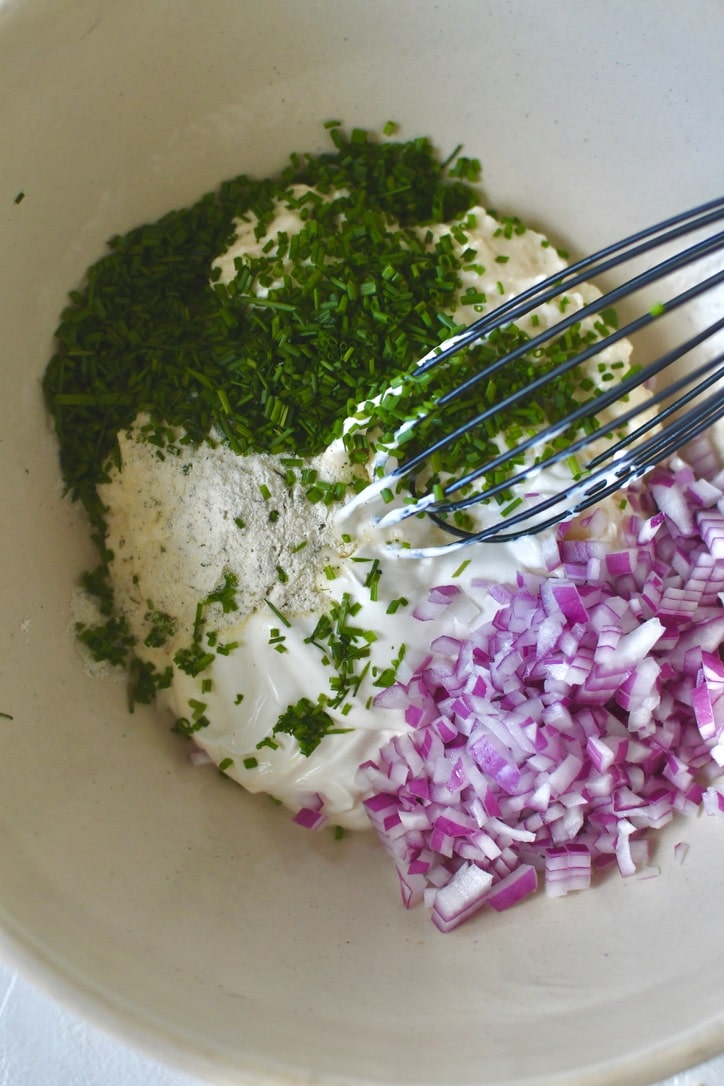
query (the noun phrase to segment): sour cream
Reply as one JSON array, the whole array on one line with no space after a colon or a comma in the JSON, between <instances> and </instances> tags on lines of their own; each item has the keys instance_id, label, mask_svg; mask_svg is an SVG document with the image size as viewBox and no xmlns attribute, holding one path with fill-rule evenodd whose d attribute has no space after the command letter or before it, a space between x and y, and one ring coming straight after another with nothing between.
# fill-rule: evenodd
<instances>
[{"instance_id":1,"label":"sour cream","mask_svg":"<svg viewBox=\"0 0 724 1086\"><path fill-rule=\"evenodd\" d=\"M280 486L273 456L235 456L224 447L160 459L131 432L121 438L122 467L98 490L108 509L108 545L116 556L111 564L119 604L137 637L140 652L160 670L172 668L172 682L157 698L174 719L187 721L195 742L227 774L250 791L270 793L293 811L309 806L320 809L331 823L356 830L368 827L357 767L375 756L382 745L411 726L400 709L379 699L392 674L401 682L413 672L440 630L428 597L433 586L452 585L465 589L465 614L447 607L445 633L454 636L458 625L489 619L496 608L488 586L513 581L519 569L545 573L545 534L412 560L398 557L389 544L403 540L417 548L436 547L449 540L428 518L418 518L381 533L360 511L349 520ZM542 236L530 230L505 236L498 221L478 207L465 215L463 241L454 226L434 226L432 235L450 234L454 248L466 247L462 284L487 294L492 306L565 267L560 257ZM295 205L304 191L296 185L263 237L257 237L253 219L238 222L235 242L215 263L223 283L237 275L238 264L262 252L283 230L287 237L302 227ZM218 605L204 615L203 646L214 658L197 676L174 664L174 656L191 635L199 602L229 573L241 580L237 612L221 614ZM319 619L342 607L352 612L353 647L362 651L341 697L327 639L314 635ZM306 755L294 735L277 730L280 716L302 699L323 707L333 726ZM144 637L154 609L171 615L175 633L164 646L148 646ZM335 479L349 471L341 445L336 445L315 463L324 478ZM472 304L460 306L456 318L470 324L480 313ZM568 304L580 308L591 295L586 287L572 294ZM540 322L555 322L560 313L550 304L539 311ZM539 489L557 490L562 480L555 474L540 481ZM262 491L270 495L268 516Z\"/></svg>"},{"instance_id":2,"label":"sour cream","mask_svg":"<svg viewBox=\"0 0 724 1086\"><path fill-rule=\"evenodd\" d=\"M490 618L496 606L488 594L487 583L509 582L521 567L544 569L540 545L527 540L520 546L492 544L468 566L458 553L410 561L391 555L382 540L360 541L353 554L338 558L333 579L327 582L329 604L351 601L354 616L349 624L376 637L368 646L369 656L358 662L357 673L364 673L359 687L334 706L335 671L325 660L324 646L309 640L320 614L292 615L286 627L268 608L256 611L238 625L224 628L224 639L239 643L229 655L217 655L208 669L195 678L176 669L171 688L159 696L175 717L189 717L189 706L203 702L209 724L194 734L195 741L218 764L225 763L225 772L252 792L268 792L294 811L311 802L321 802L323 811L334 824L361 830L368 825L362 802L364 795L356 780L359 764L374 757L383 743L410 727L400 710L374 704L381 692L379 678L399 661L394 673L402 682L413 672L435 634L434 605L424 606L431 587L441 585L463 586L477 604L476 615L471 614L469 600L459 622ZM326 709L339 733L326 734L311 755L304 757L294 736L272 732L281 712L304 697L314 704L322 693L329 699ZM446 610L446 632L456 633L455 606ZM204 692L203 680L211 680L211 691ZM368 580L374 569L375 591Z\"/></svg>"}]
</instances>

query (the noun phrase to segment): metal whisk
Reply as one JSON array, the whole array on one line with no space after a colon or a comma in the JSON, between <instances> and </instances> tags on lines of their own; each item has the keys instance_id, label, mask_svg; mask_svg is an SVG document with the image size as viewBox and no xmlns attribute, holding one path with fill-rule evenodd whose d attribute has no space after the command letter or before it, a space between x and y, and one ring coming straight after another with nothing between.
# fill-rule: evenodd
<instances>
[{"instance_id":1,"label":"metal whisk","mask_svg":"<svg viewBox=\"0 0 724 1086\"><path fill-rule=\"evenodd\" d=\"M457 539L447 547L477 542L515 539L565 521L646 474L724 416L724 350L712 339L724 326L724 290L716 297L706 326L682 337L652 360L599 388L584 403L572 398L564 414L484 458L470 470L435 472L432 467L460 439L474 440L477 431L496 432L497 421L533 398L544 405L556 380L601 357L601 353L718 288L724 281L724 232L716 228L724 217L724 196L641 231L604 248L507 301L428 354L407 379L406 395L439 366L451 378L442 393L416 405L380 447L375 462L375 479L350 504L356 508L383 494L390 505L375 521L385 527L424 512ZM461 352L487 342L546 303L559 303L570 290L634 261L630 279L523 341L457 382L454 366ZM532 358L590 317L605 333L545 372L490 403L482 393L492 382L503 387L512 364L522 357ZM653 286L657 292L654 302L638 303L638 314L618 327L608 324L611 309L628 297ZM553 493L536 493L536 476L559 464L560 488ZM446 411L462 399L471 414L446 432ZM650 252L676 243L676 250L652 265ZM487 507L484 525L470 520L470 511L485 502ZM701 362L699 349L706 343L711 354ZM576 462L571 474L561 474L561 466ZM646 260L643 271L634 262ZM495 503L492 523L489 503Z\"/></svg>"}]
</instances>

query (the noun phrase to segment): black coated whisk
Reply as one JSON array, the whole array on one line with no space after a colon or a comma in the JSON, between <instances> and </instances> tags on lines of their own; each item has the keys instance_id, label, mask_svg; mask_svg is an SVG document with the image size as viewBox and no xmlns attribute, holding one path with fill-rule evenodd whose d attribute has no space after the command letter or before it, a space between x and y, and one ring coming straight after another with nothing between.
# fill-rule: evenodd
<instances>
[{"instance_id":1,"label":"black coated whisk","mask_svg":"<svg viewBox=\"0 0 724 1086\"><path fill-rule=\"evenodd\" d=\"M425 356L407 380L406 395L440 366L449 376L443 393L417 405L377 449L374 480L350 504L356 508L383 494L390 505L376 523L387 526L424 512L457 538L449 547L482 541L515 539L565 521L646 474L724 416L724 350L713 338L724 328L724 289L712 294L724 281L724 233L718 227L724 217L724 196L669 219L604 248L512 298ZM497 421L532 399L545 404L555 381L601 356L602 352L706 295L714 302L704 322L646 364L630 368L622 379L600 386L595 395L570 401L562 415L533 431L522 430L520 437L457 474L447 463L442 473L433 468L460 439L474 440L477 431L496 432ZM574 311L563 315L551 326L519 343L457 382L454 365L461 352L488 342L545 303L560 301L570 291L626 264L645 261L643 271L635 263L629 279ZM602 332L566 358L491 402L482 390L504 387L512 365L521 357L532 358L589 318ZM609 325L611 309L638 292L656 288L655 301L640 302L638 314L618 327ZM553 493L536 494L536 478L547 469L572 463L576 465ZM677 246L673 252L652 264L650 254L664 246ZM485 504L484 524L469 514ZM446 431L446 413L453 407L454 426ZM465 416L460 423L460 403L465 403Z\"/></svg>"}]
</instances>

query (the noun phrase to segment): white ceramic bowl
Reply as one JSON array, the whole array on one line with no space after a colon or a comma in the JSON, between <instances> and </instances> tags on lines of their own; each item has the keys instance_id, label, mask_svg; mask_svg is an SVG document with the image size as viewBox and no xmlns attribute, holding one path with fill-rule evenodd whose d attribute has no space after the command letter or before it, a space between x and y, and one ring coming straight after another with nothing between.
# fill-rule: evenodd
<instances>
[{"instance_id":1,"label":"white ceramic bowl","mask_svg":"<svg viewBox=\"0 0 724 1086\"><path fill-rule=\"evenodd\" d=\"M0 503L2 563L0 678L0 719L0 949L58 996L132 1042L217 1083L554 1084L643 1084L724 1048L724 950L720 936L724 878L724 822L708 817L677 824L663 836L656 856L663 875L647 882L611 878L598 890L552 902L541 896L508 914L485 916L447 936L438 935L422 910L406 913L398 903L396 879L370 834L336 843L297 832L283 812L187 762L187 749L148 711L127 715L122 687L86 678L68 632L70 597L77 572L91 559L83 522L62 497L54 447L38 388L63 300L111 235L187 202L238 172L266 173L284 164L288 151L323 147L322 122L331 116L378 129L389 117L402 122L402 135L431 134L444 152L459 143L483 160L489 204L516 213L579 251L716 193L724 176L722 53L724 10L715 0L610 0L598 3L438 0L0 0ZM690 844L684 865L673 859L676 840Z\"/></svg>"}]
</instances>

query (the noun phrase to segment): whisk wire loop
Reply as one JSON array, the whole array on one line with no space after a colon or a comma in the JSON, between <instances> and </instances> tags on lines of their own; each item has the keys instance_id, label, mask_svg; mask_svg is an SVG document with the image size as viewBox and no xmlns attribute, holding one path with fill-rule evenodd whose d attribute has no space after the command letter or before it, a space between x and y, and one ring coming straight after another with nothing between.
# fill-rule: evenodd
<instances>
[{"instance_id":1,"label":"whisk wire loop","mask_svg":"<svg viewBox=\"0 0 724 1086\"><path fill-rule=\"evenodd\" d=\"M689 403L723 376L721 366L711 375L710 370L722 359L719 355L691 373L684 375L665 388L651 394L644 405L648 409L675 395L700 376L709 375L707 380L697 385L662 412L642 424L637 430L626 433L616 445L611 445L587 463L590 470L606 459L611 459L618 451ZM585 403L562 419L535 433L511 450L507 450L495 458L444 487L443 492L446 496L476 481L487 471L491 472L511 462L515 457L536 447L547 444L580 420L590 416L591 404ZM649 367L599 395L596 400L596 409L601 411L618 401L624 402L627 394L670 366L718 331L724 329L724 317L677 347L669 351ZM538 471L561 461L590 445L592 435L586 434L535 464ZM594 436L599 439L617 429L625 428L629 422L641 414L641 404L637 405L622 414L599 424ZM486 490L487 496L492 497L524 479L531 473L529 468ZM464 508L480 500L477 494L455 503L439 503L438 512L446 512Z\"/></svg>"},{"instance_id":2,"label":"whisk wire loop","mask_svg":"<svg viewBox=\"0 0 724 1086\"><path fill-rule=\"evenodd\" d=\"M560 272L527 288L469 325L463 332L430 351L419 363L416 372L421 375L429 368L444 361L481 337L526 315L535 307L559 297L563 288L570 290L620 266L623 261L637 258L660 246L671 243L684 236L721 220L724 207L724 196L670 218L609 245L570 265ZM607 305L615 299L609 293ZM504 364L508 359L501 359L499 365ZM710 239L703 243L708 247Z\"/></svg>"},{"instance_id":3,"label":"whisk wire loop","mask_svg":"<svg viewBox=\"0 0 724 1086\"><path fill-rule=\"evenodd\" d=\"M574 325L607 309L635 291L666 274L679 270L724 245L724 231L716 236L662 263L584 306L489 365L437 399L437 408L441 409L470 391L477 385L522 356L533 352ZM508 410L525 397L545 388L557 377L563 376L611 346L634 335L657 319L657 314L647 311L552 369L531 380L525 387L500 398L472 418L390 472L391 477L398 478L412 473L434 453L442 450L470 430L503 411ZM724 281L724 271L678 294L666 303L666 312L672 312ZM619 394L609 398L607 402L617 399L663 367L658 366L646 375L619 385ZM428 368L462 349L462 345L431 360ZM426 417L422 415L410 422L408 430L419 424ZM479 332L464 345L471 346L481 337ZM604 399L598 398L597 408L604 406Z\"/></svg>"},{"instance_id":4,"label":"whisk wire loop","mask_svg":"<svg viewBox=\"0 0 724 1086\"><path fill-rule=\"evenodd\" d=\"M476 465L464 465L461 472L448 472L430 487L430 462L465 439L536 397L544 403L554 381L591 362L617 344L625 344L653 323L724 287L724 266L691 280L692 268L724 251L724 231L710 232L724 217L724 196L609 245L521 292L426 355L408 378L407 391L438 366L455 381L454 357L510 327L547 303L560 303L561 318L479 367L412 412L377 451L374 483L352 501L357 506L382 493L409 488L402 500L377 519L382 526L425 512L456 539L450 547L491 540L505 541L548 528L591 506L647 473L724 416L724 352L716 353L700 364L672 377L670 369L724 330L724 315L718 317L645 364L631 369L617 381L598 385L594 396L572 401L570 410L522 434ZM481 405L478 386L506 376L506 370L519 360L533 359L551 343L555 348L569 329L580 328L587 321L597 332L576 345L574 352L535 374L535 364L525 382ZM567 292L602 275L704 229L706 236L629 276L628 280L566 312ZM684 286L618 326L610 315L614 306L644 289L684 276ZM404 451L420 427L432 417L444 433L405 458ZM580 467L557 480L553 493L534 489L542 473L559 465L576 461ZM496 515L478 526L459 523L457 513L496 502ZM466 404L470 398L471 416L445 429L445 409ZM483 478L482 489L468 491ZM427 491L418 492L418 478Z\"/></svg>"}]
</instances>

